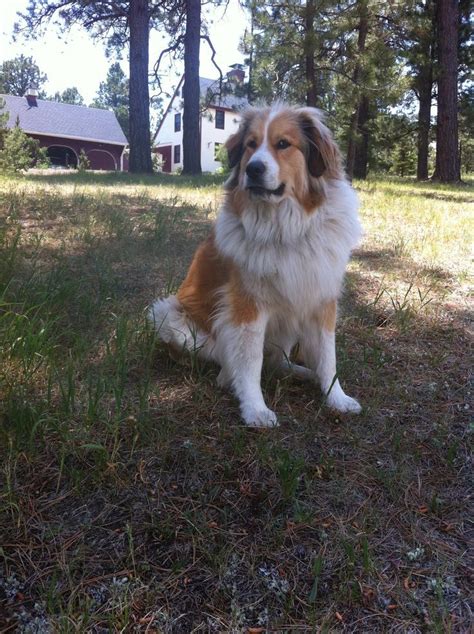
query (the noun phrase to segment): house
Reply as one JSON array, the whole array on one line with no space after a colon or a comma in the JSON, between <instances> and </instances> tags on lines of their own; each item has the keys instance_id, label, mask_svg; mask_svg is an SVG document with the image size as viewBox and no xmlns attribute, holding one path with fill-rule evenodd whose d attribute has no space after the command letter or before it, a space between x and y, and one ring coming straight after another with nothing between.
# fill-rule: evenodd
<instances>
[{"instance_id":1,"label":"house","mask_svg":"<svg viewBox=\"0 0 474 634\"><path fill-rule=\"evenodd\" d=\"M46 147L52 165L60 167L76 167L82 149L86 154L90 164L90 169L123 171L124 151L128 143L115 115L112 111L38 99L38 91L30 88L24 97L9 95L0 95L5 104L1 112L9 112L7 127L14 127L17 123L28 136L39 140L41 147Z\"/></svg>"},{"instance_id":2,"label":"house","mask_svg":"<svg viewBox=\"0 0 474 634\"><path fill-rule=\"evenodd\" d=\"M204 172L214 172L222 165L217 159L217 153L222 145L232 133L237 131L241 118L240 112L248 103L247 98L236 95L236 87L240 86L243 82L245 74L240 64L235 64L222 83L222 87L219 81L200 77L201 109L200 127L201 149L201 167ZM164 172L173 172L183 167L183 107L182 92L184 81L184 75L178 85L169 103L154 139L154 151L162 155Z\"/></svg>"}]
</instances>

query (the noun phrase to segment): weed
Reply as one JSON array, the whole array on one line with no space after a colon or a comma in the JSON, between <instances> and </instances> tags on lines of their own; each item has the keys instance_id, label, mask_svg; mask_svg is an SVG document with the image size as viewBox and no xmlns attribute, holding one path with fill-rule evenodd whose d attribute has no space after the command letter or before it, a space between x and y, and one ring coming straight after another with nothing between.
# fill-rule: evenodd
<instances>
[{"instance_id":1,"label":"weed","mask_svg":"<svg viewBox=\"0 0 474 634\"><path fill-rule=\"evenodd\" d=\"M277 477L281 487L283 499L289 501L294 499L305 469L305 463L302 458L294 456L287 450L280 449L275 452L275 469Z\"/></svg>"},{"instance_id":2,"label":"weed","mask_svg":"<svg viewBox=\"0 0 474 634\"><path fill-rule=\"evenodd\" d=\"M324 564L324 560L322 555L318 555L315 560L312 567L312 574L314 578L310 593L308 599L310 603L314 603L316 601L318 594L318 588L320 581L321 574L323 570Z\"/></svg>"}]
</instances>

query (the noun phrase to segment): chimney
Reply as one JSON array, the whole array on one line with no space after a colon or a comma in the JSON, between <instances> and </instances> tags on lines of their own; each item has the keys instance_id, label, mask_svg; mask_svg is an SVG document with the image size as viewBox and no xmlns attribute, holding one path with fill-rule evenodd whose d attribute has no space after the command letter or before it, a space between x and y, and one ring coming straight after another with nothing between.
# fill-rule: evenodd
<instances>
[{"instance_id":1,"label":"chimney","mask_svg":"<svg viewBox=\"0 0 474 634\"><path fill-rule=\"evenodd\" d=\"M228 81L237 84L242 84L245 78L245 74L244 65L239 63L237 63L230 66L232 70L227 73L227 77Z\"/></svg>"},{"instance_id":2,"label":"chimney","mask_svg":"<svg viewBox=\"0 0 474 634\"><path fill-rule=\"evenodd\" d=\"M38 91L36 87L32 85L28 87L24 95L27 101L27 102L30 107L35 107L39 104L37 104Z\"/></svg>"}]
</instances>

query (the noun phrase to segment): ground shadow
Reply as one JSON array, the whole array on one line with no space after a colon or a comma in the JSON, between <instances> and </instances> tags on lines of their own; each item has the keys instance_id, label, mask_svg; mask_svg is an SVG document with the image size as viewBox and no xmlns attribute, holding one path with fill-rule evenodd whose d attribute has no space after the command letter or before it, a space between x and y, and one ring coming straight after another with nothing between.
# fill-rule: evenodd
<instances>
[{"instance_id":1,"label":"ground shadow","mask_svg":"<svg viewBox=\"0 0 474 634\"><path fill-rule=\"evenodd\" d=\"M196 189L219 186L224 182L226 176L213 174L205 174L198 176L187 176L161 173L151 174L132 174L125 172L87 172L51 171L50 173L32 174L26 174L25 180L35 183L41 183L51 185L65 184L86 185L91 184L101 186L106 188L121 185L143 186L170 185L179 189L192 187Z\"/></svg>"}]
</instances>

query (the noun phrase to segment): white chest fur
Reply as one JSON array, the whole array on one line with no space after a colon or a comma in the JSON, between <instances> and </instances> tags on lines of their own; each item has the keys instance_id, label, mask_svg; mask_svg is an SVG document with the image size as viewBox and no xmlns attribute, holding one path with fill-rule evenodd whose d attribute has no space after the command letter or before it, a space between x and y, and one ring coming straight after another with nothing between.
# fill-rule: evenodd
<instances>
[{"instance_id":1,"label":"white chest fur","mask_svg":"<svg viewBox=\"0 0 474 634\"><path fill-rule=\"evenodd\" d=\"M239 268L244 285L260 301L268 305L274 305L282 302L304 312L321 303L337 297L340 291L345 269L352 249L360 240L361 230L358 218L358 202L356 194L347 182L339 181L327 187L327 201L313 213L307 214L294 199L285 199L276 205L265 201L253 203L240 217L223 204L216 223L216 243L219 250L234 261Z\"/></svg>"}]
</instances>

